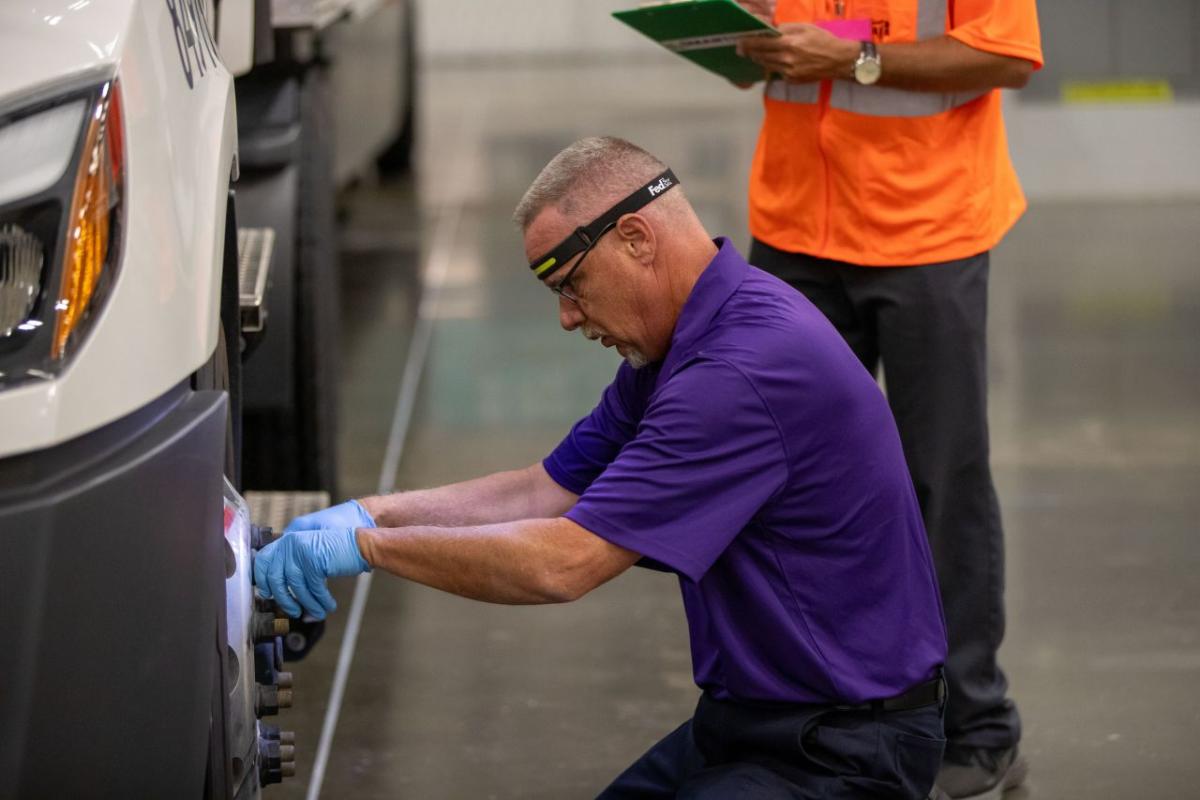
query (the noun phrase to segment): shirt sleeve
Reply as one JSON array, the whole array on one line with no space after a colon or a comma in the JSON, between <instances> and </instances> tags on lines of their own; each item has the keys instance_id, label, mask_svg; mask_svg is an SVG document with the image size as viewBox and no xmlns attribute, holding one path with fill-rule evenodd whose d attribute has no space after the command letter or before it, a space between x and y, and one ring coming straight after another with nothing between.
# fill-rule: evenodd
<instances>
[{"instance_id":1,"label":"shirt sleeve","mask_svg":"<svg viewBox=\"0 0 1200 800\"><path fill-rule=\"evenodd\" d=\"M761 397L741 371L726 362L707 360L693 363L671 377L650 403L636 435L565 515L595 535L655 560L697 582L739 533L787 482L787 460L780 430Z\"/></svg>"},{"instance_id":2,"label":"shirt sleeve","mask_svg":"<svg viewBox=\"0 0 1200 800\"><path fill-rule=\"evenodd\" d=\"M951 27L947 34L973 48L987 52L1030 60L1038 70L1043 66L1043 59L1035 0L950 0Z\"/></svg>"},{"instance_id":3,"label":"shirt sleeve","mask_svg":"<svg viewBox=\"0 0 1200 800\"><path fill-rule=\"evenodd\" d=\"M546 471L560 486L577 495L581 495L595 479L617 456L622 447L633 438L645 407L646 390L658 372L649 368L637 370L623 362L614 379L603 393L599 403L589 415L578 421L567 435L542 463Z\"/></svg>"}]
</instances>

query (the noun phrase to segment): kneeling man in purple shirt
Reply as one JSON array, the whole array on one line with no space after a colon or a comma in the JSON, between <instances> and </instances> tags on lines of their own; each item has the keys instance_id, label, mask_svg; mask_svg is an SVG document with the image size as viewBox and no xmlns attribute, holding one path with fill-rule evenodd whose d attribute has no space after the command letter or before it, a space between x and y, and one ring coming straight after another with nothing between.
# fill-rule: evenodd
<instances>
[{"instance_id":1,"label":"kneeling man in purple shirt","mask_svg":"<svg viewBox=\"0 0 1200 800\"><path fill-rule=\"evenodd\" d=\"M324 579L374 568L467 597L495 603L554 603L575 600L638 563L678 574L690 635L695 681L703 692L693 717L664 738L599 794L604 798L926 798L941 761L945 629L931 557L895 425L883 393L825 317L789 285L747 264L728 241L709 237L671 170L644 150L617 138L581 139L556 156L536 179L515 211L533 274L558 295L560 325L617 350L626 359L594 408L541 464L453 485L353 501L298 519L255 560L255 584L289 613L322 616L335 606Z\"/></svg>"}]
</instances>

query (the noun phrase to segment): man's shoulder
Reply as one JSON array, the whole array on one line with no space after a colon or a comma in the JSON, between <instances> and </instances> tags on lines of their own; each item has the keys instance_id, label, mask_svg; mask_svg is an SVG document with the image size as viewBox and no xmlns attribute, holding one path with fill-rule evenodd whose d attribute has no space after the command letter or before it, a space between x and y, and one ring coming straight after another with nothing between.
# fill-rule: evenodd
<instances>
[{"instance_id":1,"label":"man's shoulder","mask_svg":"<svg viewBox=\"0 0 1200 800\"><path fill-rule=\"evenodd\" d=\"M750 318L761 320L762 324L757 327L768 333L774 330L793 330L802 328L823 317L801 293L784 281L758 268L751 265L747 271L744 279L721 310L718 319L724 316L736 316L740 319Z\"/></svg>"},{"instance_id":2,"label":"man's shoulder","mask_svg":"<svg viewBox=\"0 0 1200 800\"><path fill-rule=\"evenodd\" d=\"M719 442L769 434L772 438L783 434L774 408L779 398L769 399L760 388L760 381L751 368L728 353L701 351L692 355L679 365L657 389L647 410L647 419L654 418L654 424L639 429L639 435L657 436L668 430L684 448L706 448Z\"/></svg>"},{"instance_id":3,"label":"man's shoulder","mask_svg":"<svg viewBox=\"0 0 1200 800\"><path fill-rule=\"evenodd\" d=\"M745 363L749 367L792 363L797 359L807 359L820 352L840 347L842 340L830 323L802 294L781 280L755 267L750 267L746 277L715 316L702 341L703 349L711 353L721 352L735 363Z\"/></svg>"},{"instance_id":4,"label":"man's shoulder","mask_svg":"<svg viewBox=\"0 0 1200 800\"><path fill-rule=\"evenodd\" d=\"M698 341L694 358L705 358L726 363L739 371L772 408L780 404L793 409L819 409L830 403L843 403L859 397L874 397L879 388L831 322L800 293L782 281L753 267L746 279L716 316L706 334ZM804 397L805 403L797 404L797 397Z\"/></svg>"}]
</instances>

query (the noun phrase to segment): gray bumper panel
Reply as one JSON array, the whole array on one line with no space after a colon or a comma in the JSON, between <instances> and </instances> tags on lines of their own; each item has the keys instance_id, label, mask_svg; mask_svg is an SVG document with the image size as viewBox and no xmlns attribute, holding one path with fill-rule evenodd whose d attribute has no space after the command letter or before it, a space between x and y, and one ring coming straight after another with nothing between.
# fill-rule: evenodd
<instances>
[{"instance_id":1,"label":"gray bumper panel","mask_svg":"<svg viewBox=\"0 0 1200 800\"><path fill-rule=\"evenodd\" d=\"M193 392L181 386L141 410L101 430L49 450L0 460L0 797L198 797L203 792L215 670L225 656L219 625L224 609L222 478L227 398L223 392Z\"/></svg>"}]
</instances>

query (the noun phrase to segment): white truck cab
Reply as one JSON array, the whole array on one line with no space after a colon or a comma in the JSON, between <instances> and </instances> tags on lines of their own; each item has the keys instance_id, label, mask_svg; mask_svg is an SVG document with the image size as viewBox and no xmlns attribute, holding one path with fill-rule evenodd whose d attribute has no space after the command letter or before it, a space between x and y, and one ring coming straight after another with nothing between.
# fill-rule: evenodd
<instances>
[{"instance_id":1,"label":"white truck cab","mask_svg":"<svg viewBox=\"0 0 1200 800\"><path fill-rule=\"evenodd\" d=\"M253 797L291 772L295 755L287 734L263 720L290 703L291 685L280 655L289 624L252 595L252 551L270 535L252 524L243 488L333 491L333 334L336 330L336 251L333 246L333 194L339 178L370 167L372 158L403 162L411 145L411 26L407 3L321 0L17 0L0 4L0 549L0 797ZM365 67L390 101L339 150L329 134L340 103L363 102L336 88L364 83L349 70ZM379 59L338 58L339 46L372 36ZM295 466L271 471L276 455Z\"/></svg>"}]
</instances>

